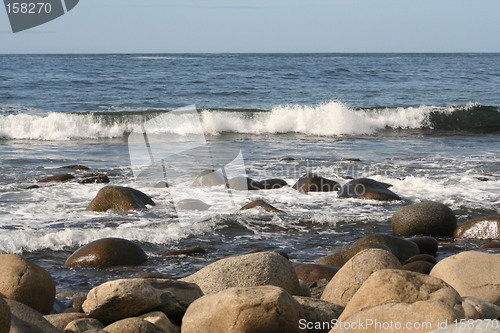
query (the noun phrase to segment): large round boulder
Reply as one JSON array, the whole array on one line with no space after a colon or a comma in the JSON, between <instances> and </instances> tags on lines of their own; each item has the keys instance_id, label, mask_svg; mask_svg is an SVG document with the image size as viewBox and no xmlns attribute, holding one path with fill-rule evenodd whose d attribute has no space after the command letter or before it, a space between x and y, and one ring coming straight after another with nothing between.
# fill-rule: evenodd
<instances>
[{"instance_id":1,"label":"large round boulder","mask_svg":"<svg viewBox=\"0 0 500 333\"><path fill-rule=\"evenodd\" d=\"M233 287L249 287L265 285L272 285L280 287L284 289L292 295L300 295L301 291L298 279L292 264L280 254L273 252L258 252L239 256L226 258L208 265L191 275L181 279L183 281L194 283L198 285L205 294L214 293Z\"/></svg>"},{"instance_id":2,"label":"large round boulder","mask_svg":"<svg viewBox=\"0 0 500 333\"><path fill-rule=\"evenodd\" d=\"M44 269L38 265L18 255L10 254L0 255L0 295L8 299L14 300L27 305L43 314L47 314L51 311L55 298L55 282L49 273Z\"/></svg>"},{"instance_id":3,"label":"large round boulder","mask_svg":"<svg viewBox=\"0 0 500 333\"><path fill-rule=\"evenodd\" d=\"M129 266L140 265L147 261L147 257L144 251L136 244L126 239L114 238L104 238L92 242L82 247L73 253L66 261L64 266L71 267L96 267L119 266Z\"/></svg>"},{"instance_id":4,"label":"large round boulder","mask_svg":"<svg viewBox=\"0 0 500 333\"><path fill-rule=\"evenodd\" d=\"M424 202L406 206L398 209L392 218L392 229L394 233L404 236L422 235L439 237L442 236L451 236L457 225L457 220L455 215L449 207L443 204L436 202Z\"/></svg>"},{"instance_id":5,"label":"large round boulder","mask_svg":"<svg viewBox=\"0 0 500 333\"><path fill-rule=\"evenodd\" d=\"M500 305L500 255L475 251L465 251L442 260L436 264L430 273L430 275L441 279L457 290L461 296L472 296L480 298L497 305Z\"/></svg>"},{"instance_id":6,"label":"large round boulder","mask_svg":"<svg viewBox=\"0 0 500 333\"><path fill-rule=\"evenodd\" d=\"M147 208L146 205L155 205L154 201L148 196L142 192L133 188L118 186L107 186L98 191L96 196L87 207L86 210L92 211L103 212L111 209L117 212L126 212L132 210L142 210Z\"/></svg>"},{"instance_id":7,"label":"large round boulder","mask_svg":"<svg viewBox=\"0 0 500 333\"><path fill-rule=\"evenodd\" d=\"M360 178L358 179L354 179L343 185L338 194L338 198L351 198L366 199L383 201L398 200L402 199L396 194L388 189L392 185L387 183L379 182L369 178Z\"/></svg>"},{"instance_id":8,"label":"large round boulder","mask_svg":"<svg viewBox=\"0 0 500 333\"><path fill-rule=\"evenodd\" d=\"M296 264L294 267L297 274L298 279L307 283L311 283L323 279L330 281L334 275L338 272L339 268L334 266L325 265L317 264Z\"/></svg>"},{"instance_id":9,"label":"large round boulder","mask_svg":"<svg viewBox=\"0 0 500 333\"><path fill-rule=\"evenodd\" d=\"M204 170L196 177L192 184L192 186L197 187L208 187L222 185L226 184L227 180L221 172L217 170Z\"/></svg>"},{"instance_id":10,"label":"large round boulder","mask_svg":"<svg viewBox=\"0 0 500 333\"><path fill-rule=\"evenodd\" d=\"M383 245L389 248L390 252L392 253L402 262L406 261L410 257L420 254L419 247L413 242L402 238L384 234L374 234L362 238L355 242L351 247L355 247L359 246L363 244L369 244L373 243Z\"/></svg>"},{"instance_id":11,"label":"large round boulder","mask_svg":"<svg viewBox=\"0 0 500 333\"><path fill-rule=\"evenodd\" d=\"M343 246L338 248L331 254L316 261L316 264L326 265L338 267L341 267L354 256L358 253L364 250L368 249L375 248L391 251L388 247L382 244L372 243L368 242L364 242L356 245L347 246Z\"/></svg>"},{"instance_id":12,"label":"large round boulder","mask_svg":"<svg viewBox=\"0 0 500 333\"><path fill-rule=\"evenodd\" d=\"M335 274L326 287L321 297L321 299L331 303L338 304L342 306L346 306L353 296L373 272L383 269L401 269L402 267L399 261L391 252L380 249L367 249L357 254L353 257Z\"/></svg>"},{"instance_id":13,"label":"large round boulder","mask_svg":"<svg viewBox=\"0 0 500 333\"><path fill-rule=\"evenodd\" d=\"M307 173L300 178L292 187L300 192L304 193L313 192L327 192L336 191L340 188L340 184L338 182L324 178L316 174L312 173Z\"/></svg>"},{"instance_id":14,"label":"large round boulder","mask_svg":"<svg viewBox=\"0 0 500 333\"><path fill-rule=\"evenodd\" d=\"M307 330L299 328L299 321L305 320L304 311L298 302L283 289L275 286L261 286L257 287L232 288L213 294L203 296L190 305L182 321L181 332L186 333L220 333L224 332L239 333L255 332L278 333L286 332L291 333L307 332Z\"/></svg>"},{"instance_id":15,"label":"large round boulder","mask_svg":"<svg viewBox=\"0 0 500 333\"><path fill-rule=\"evenodd\" d=\"M10 330L11 316L10 308L9 307L3 298L3 297L0 296L0 333L9 333Z\"/></svg>"},{"instance_id":16,"label":"large round boulder","mask_svg":"<svg viewBox=\"0 0 500 333\"><path fill-rule=\"evenodd\" d=\"M500 216L490 216L472 220L457 226L453 233L453 237L457 238L476 239L485 239L500 240Z\"/></svg>"}]
</instances>

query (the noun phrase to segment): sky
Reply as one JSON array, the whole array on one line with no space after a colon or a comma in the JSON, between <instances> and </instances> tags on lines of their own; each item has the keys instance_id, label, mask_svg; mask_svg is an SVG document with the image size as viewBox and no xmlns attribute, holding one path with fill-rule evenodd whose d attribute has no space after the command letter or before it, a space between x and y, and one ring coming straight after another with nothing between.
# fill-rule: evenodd
<instances>
[{"instance_id":1,"label":"sky","mask_svg":"<svg viewBox=\"0 0 500 333\"><path fill-rule=\"evenodd\" d=\"M61 17L40 26L18 33L12 33L5 8L0 8L0 54L23 53L219 53L230 52L239 53L254 52L258 53L275 52L500 52L500 0L250 0L81 0L75 8Z\"/></svg>"}]
</instances>

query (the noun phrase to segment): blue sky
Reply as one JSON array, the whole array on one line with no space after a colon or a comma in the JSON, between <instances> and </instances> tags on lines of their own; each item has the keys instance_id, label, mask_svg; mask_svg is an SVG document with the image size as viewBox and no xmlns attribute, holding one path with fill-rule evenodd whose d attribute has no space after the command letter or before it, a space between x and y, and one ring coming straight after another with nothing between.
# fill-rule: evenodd
<instances>
[{"instance_id":1,"label":"blue sky","mask_svg":"<svg viewBox=\"0 0 500 333\"><path fill-rule=\"evenodd\" d=\"M500 0L253 0L80 0L79 4L71 11L58 19L24 32L12 34L5 9L0 7L0 53L123 53L216 52L500 52Z\"/></svg>"}]
</instances>

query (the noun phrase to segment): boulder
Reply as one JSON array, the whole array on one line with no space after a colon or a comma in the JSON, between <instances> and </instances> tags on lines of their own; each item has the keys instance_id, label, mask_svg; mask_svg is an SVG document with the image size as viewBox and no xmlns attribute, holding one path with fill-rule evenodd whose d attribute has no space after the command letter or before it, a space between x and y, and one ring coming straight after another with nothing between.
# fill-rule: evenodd
<instances>
[{"instance_id":1,"label":"boulder","mask_svg":"<svg viewBox=\"0 0 500 333\"><path fill-rule=\"evenodd\" d=\"M23 303L44 314L50 313L55 299L55 282L49 273L44 269L38 265L25 259L18 255L10 254L0 255L0 296Z\"/></svg>"},{"instance_id":2,"label":"boulder","mask_svg":"<svg viewBox=\"0 0 500 333\"><path fill-rule=\"evenodd\" d=\"M133 317L118 321L110 325L105 327L104 330L109 333L157 333L157 329L156 326L149 322L137 317Z\"/></svg>"},{"instance_id":3,"label":"boulder","mask_svg":"<svg viewBox=\"0 0 500 333\"><path fill-rule=\"evenodd\" d=\"M500 240L500 216L490 216L472 220L462 224L456 227L453 233L453 237L457 238L476 239L483 239Z\"/></svg>"},{"instance_id":4,"label":"boulder","mask_svg":"<svg viewBox=\"0 0 500 333\"><path fill-rule=\"evenodd\" d=\"M180 210L195 210L204 211L209 209L210 207L211 206L202 201L197 199L183 199L178 202L175 208L175 209Z\"/></svg>"},{"instance_id":5,"label":"boulder","mask_svg":"<svg viewBox=\"0 0 500 333\"><path fill-rule=\"evenodd\" d=\"M500 255L496 254L485 253L477 251L465 251L444 259L437 263L431 271L430 275L441 279L457 290L461 296L470 296L477 297L494 304L500 305Z\"/></svg>"},{"instance_id":6,"label":"boulder","mask_svg":"<svg viewBox=\"0 0 500 333\"><path fill-rule=\"evenodd\" d=\"M10 329L11 319L11 314L9 306L7 304L4 299L0 295L0 333L9 333Z\"/></svg>"},{"instance_id":7,"label":"boulder","mask_svg":"<svg viewBox=\"0 0 500 333\"><path fill-rule=\"evenodd\" d=\"M496 249L500 248L500 241L492 241L485 244L478 248L481 249Z\"/></svg>"},{"instance_id":8,"label":"boulder","mask_svg":"<svg viewBox=\"0 0 500 333\"><path fill-rule=\"evenodd\" d=\"M18 302L12 300L7 299L5 300L10 308L10 310L12 315L11 320L11 324L10 333L62 333L62 331L54 326L44 318L42 314L28 306Z\"/></svg>"},{"instance_id":9,"label":"boulder","mask_svg":"<svg viewBox=\"0 0 500 333\"><path fill-rule=\"evenodd\" d=\"M121 266L131 266L140 265L147 261L147 257L144 251L136 244L128 240L117 238L104 238L92 242L82 247L76 251L68 258L64 264L67 267L98 267Z\"/></svg>"},{"instance_id":10,"label":"boulder","mask_svg":"<svg viewBox=\"0 0 500 333\"><path fill-rule=\"evenodd\" d=\"M404 262L405 265L413 262L420 261L424 261L428 262L432 264L436 264L437 262L436 258L435 257L428 254L420 254L409 258Z\"/></svg>"},{"instance_id":11,"label":"boulder","mask_svg":"<svg viewBox=\"0 0 500 333\"><path fill-rule=\"evenodd\" d=\"M75 178L76 177L70 174L59 174L39 180L39 182L43 183L52 182L63 182L71 180Z\"/></svg>"},{"instance_id":12,"label":"boulder","mask_svg":"<svg viewBox=\"0 0 500 333\"><path fill-rule=\"evenodd\" d=\"M375 243L362 243L362 244L343 247L338 248L337 251L332 254L320 259L320 260L316 261L316 264L328 265L330 266L341 267L356 254L364 250L372 248L376 248L385 250L390 251L388 247L384 245Z\"/></svg>"},{"instance_id":13,"label":"boulder","mask_svg":"<svg viewBox=\"0 0 500 333\"><path fill-rule=\"evenodd\" d=\"M180 327L177 326L173 323L171 321L164 313L159 311L154 311L156 312L151 312L140 316L138 317L153 324L154 325L164 333L180 333Z\"/></svg>"},{"instance_id":14,"label":"boulder","mask_svg":"<svg viewBox=\"0 0 500 333\"><path fill-rule=\"evenodd\" d=\"M111 209L117 212L124 212L132 210L138 210L147 209L146 205L150 205L154 206L155 204L151 198L142 192L133 188L117 186L107 186L98 191L96 196L85 210L101 212L106 211Z\"/></svg>"},{"instance_id":15,"label":"boulder","mask_svg":"<svg viewBox=\"0 0 500 333\"><path fill-rule=\"evenodd\" d=\"M269 204L263 200L258 199L260 200L255 200L247 204L240 208L240 210L246 210L259 207L265 210L265 211L277 213L285 213L284 211L277 208Z\"/></svg>"},{"instance_id":16,"label":"boulder","mask_svg":"<svg viewBox=\"0 0 500 333\"><path fill-rule=\"evenodd\" d=\"M387 246L392 254L393 253L402 263L411 257L420 254L419 248L415 243L405 239L389 235L383 234L374 234L360 239L353 244L352 247L358 246L362 244L371 243L379 244Z\"/></svg>"},{"instance_id":17,"label":"boulder","mask_svg":"<svg viewBox=\"0 0 500 333\"><path fill-rule=\"evenodd\" d=\"M424 202L406 206L399 209L393 214L391 225L394 233L404 236L422 235L439 237L444 236L451 236L457 225L457 220L452 210L445 205L437 202Z\"/></svg>"},{"instance_id":18,"label":"boulder","mask_svg":"<svg viewBox=\"0 0 500 333\"><path fill-rule=\"evenodd\" d=\"M83 184L105 183L109 183L110 181L109 177L106 175L97 175L99 176L85 177L83 178L78 181L78 183Z\"/></svg>"},{"instance_id":19,"label":"boulder","mask_svg":"<svg viewBox=\"0 0 500 333\"><path fill-rule=\"evenodd\" d=\"M318 280L308 284L311 296L309 296L316 299L320 299L325 289L329 282L329 281L325 279L321 279L319 280Z\"/></svg>"},{"instance_id":20,"label":"boulder","mask_svg":"<svg viewBox=\"0 0 500 333\"><path fill-rule=\"evenodd\" d=\"M304 193L313 192L327 192L336 191L340 188L340 184L338 182L324 178L316 174L312 173L309 173L302 176L292 187L300 192Z\"/></svg>"},{"instance_id":21,"label":"boulder","mask_svg":"<svg viewBox=\"0 0 500 333\"><path fill-rule=\"evenodd\" d=\"M398 195L388 189L393 185L381 182L380 182L367 178L360 178L358 179L354 179L343 185L338 194L338 198L353 198L375 200L383 201L398 200L402 200Z\"/></svg>"},{"instance_id":22,"label":"boulder","mask_svg":"<svg viewBox=\"0 0 500 333\"><path fill-rule=\"evenodd\" d=\"M432 255L436 254L438 250L438 242L434 237L428 236L419 236L421 237L416 237L410 238L407 240L414 242L419 248L421 254L425 254Z\"/></svg>"},{"instance_id":23,"label":"boulder","mask_svg":"<svg viewBox=\"0 0 500 333\"><path fill-rule=\"evenodd\" d=\"M303 281L307 283L311 283L318 280L325 279L328 281L330 281L334 275L338 272L339 268L334 266L325 265L317 264L298 264L293 266L299 280Z\"/></svg>"},{"instance_id":24,"label":"boulder","mask_svg":"<svg viewBox=\"0 0 500 333\"><path fill-rule=\"evenodd\" d=\"M464 309L465 317L467 319L496 319L500 320L500 306L495 305L491 303L485 301L479 298L469 296L462 298L462 305Z\"/></svg>"},{"instance_id":25,"label":"boulder","mask_svg":"<svg viewBox=\"0 0 500 333\"><path fill-rule=\"evenodd\" d=\"M302 307L304 311L305 319L303 322L306 326L308 333L326 333L329 331L326 327L339 317L345 307L342 306L314 298L298 296L294 296L294 298Z\"/></svg>"},{"instance_id":26,"label":"boulder","mask_svg":"<svg viewBox=\"0 0 500 333\"><path fill-rule=\"evenodd\" d=\"M191 283L183 282L178 280L162 279L122 279L107 282L89 291L86 299L82 307L86 314L90 317L97 319L103 323L106 324L125 318L139 315L154 310L160 310L173 320L181 318L188 306L196 299L203 295L199 287Z\"/></svg>"},{"instance_id":27,"label":"boulder","mask_svg":"<svg viewBox=\"0 0 500 333\"><path fill-rule=\"evenodd\" d=\"M90 168L82 165L67 165L65 166L60 167L63 169L82 170L90 170Z\"/></svg>"},{"instance_id":28,"label":"boulder","mask_svg":"<svg viewBox=\"0 0 500 333\"><path fill-rule=\"evenodd\" d=\"M460 295L452 288L442 280L422 274L401 270L387 269L374 272L364 283L352 298L339 318L345 327L347 323L364 322L369 321L383 323L399 323L404 326L408 323L431 323L433 327L426 330L436 329L438 324L446 321L451 322L465 318ZM362 332L381 332L373 326L368 328ZM338 332L343 331L338 329L331 332Z\"/></svg>"},{"instance_id":29,"label":"boulder","mask_svg":"<svg viewBox=\"0 0 500 333\"><path fill-rule=\"evenodd\" d=\"M338 304L345 307L361 286L368 279L370 275L379 270L386 269L401 269L402 267L398 259L389 251L378 249L367 249L357 254L348 261L337 273L330 281L322 294L321 299L331 303Z\"/></svg>"},{"instance_id":30,"label":"boulder","mask_svg":"<svg viewBox=\"0 0 500 333\"><path fill-rule=\"evenodd\" d=\"M214 170L204 170L198 175L192 184L192 186L197 187L208 187L222 185L226 184L227 180L222 173L222 172Z\"/></svg>"},{"instance_id":31,"label":"boulder","mask_svg":"<svg viewBox=\"0 0 500 333\"><path fill-rule=\"evenodd\" d=\"M247 177L243 176L239 176L233 178L229 180L227 184L227 188L234 190L242 191L255 190L259 190L261 189L261 185L259 182Z\"/></svg>"},{"instance_id":32,"label":"boulder","mask_svg":"<svg viewBox=\"0 0 500 333\"><path fill-rule=\"evenodd\" d=\"M73 313L62 313L46 315L43 317L54 326L61 330L64 330L69 323L75 320L79 319L86 318L86 314L75 312L71 312Z\"/></svg>"},{"instance_id":33,"label":"boulder","mask_svg":"<svg viewBox=\"0 0 500 333\"><path fill-rule=\"evenodd\" d=\"M423 274L429 274L434 266L434 264L427 261L414 261L403 265L403 269L406 270L415 272Z\"/></svg>"},{"instance_id":34,"label":"boulder","mask_svg":"<svg viewBox=\"0 0 500 333\"><path fill-rule=\"evenodd\" d=\"M219 260L180 280L197 284L205 294L215 293L233 287L250 287L266 285L271 285L281 287L291 294L296 295L300 294L300 289L299 282L292 264L280 254L273 252L259 252Z\"/></svg>"},{"instance_id":35,"label":"boulder","mask_svg":"<svg viewBox=\"0 0 500 333\"><path fill-rule=\"evenodd\" d=\"M271 178L273 179L269 179L263 180L259 182L260 186L260 188L265 190L270 189L278 189L288 185L288 184L285 180L277 178Z\"/></svg>"},{"instance_id":36,"label":"boulder","mask_svg":"<svg viewBox=\"0 0 500 333\"><path fill-rule=\"evenodd\" d=\"M90 330L100 330L104 328L104 325L99 321L95 319L91 318L81 318L70 322L65 328L64 331L66 333L79 333L86 332Z\"/></svg>"},{"instance_id":37,"label":"boulder","mask_svg":"<svg viewBox=\"0 0 500 333\"><path fill-rule=\"evenodd\" d=\"M174 250L163 253L162 256L169 256L186 255L205 254L208 252L204 249L200 247L193 247L193 248L177 250Z\"/></svg>"},{"instance_id":38,"label":"boulder","mask_svg":"<svg viewBox=\"0 0 500 333\"><path fill-rule=\"evenodd\" d=\"M183 319L181 329L182 333L220 333L224 332L239 333L253 332L282 333L307 332L307 330L299 328L299 320L305 319L304 312L299 303L283 289L275 286L260 286L258 287L233 288L201 297L190 305Z\"/></svg>"}]
</instances>

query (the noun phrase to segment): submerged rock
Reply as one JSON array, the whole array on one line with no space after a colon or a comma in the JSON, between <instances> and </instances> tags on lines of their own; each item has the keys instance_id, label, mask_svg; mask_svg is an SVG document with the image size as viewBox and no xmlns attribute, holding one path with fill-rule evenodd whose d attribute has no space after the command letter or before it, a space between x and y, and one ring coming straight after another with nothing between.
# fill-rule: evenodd
<instances>
[{"instance_id":1,"label":"submerged rock","mask_svg":"<svg viewBox=\"0 0 500 333\"><path fill-rule=\"evenodd\" d=\"M197 187L206 187L222 185L226 184L227 180L221 172L217 170L204 170L198 175L194 181L193 180L192 186Z\"/></svg>"},{"instance_id":2,"label":"submerged rock","mask_svg":"<svg viewBox=\"0 0 500 333\"><path fill-rule=\"evenodd\" d=\"M147 257L144 251L136 244L126 239L114 238L104 238L92 242L82 247L76 251L68 258L64 264L67 267L98 267L121 266L129 266L140 265L147 261Z\"/></svg>"},{"instance_id":3,"label":"submerged rock","mask_svg":"<svg viewBox=\"0 0 500 333\"><path fill-rule=\"evenodd\" d=\"M397 200L402 200L397 194L387 189L393 185L387 183L379 182L369 178L360 178L358 179L354 179L343 185L338 194L338 198L354 198L376 200L382 201Z\"/></svg>"},{"instance_id":4,"label":"submerged rock","mask_svg":"<svg viewBox=\"0 0 500 333\"><path fill-rule=\"evenodd\" d=\"M178 210L196 210L203 211L208 210L211 206L200 200L196 199L183 199L178 202L175 208Z\"/></svg>"},{"instance_id":5,"label":"submerged rock","mask_svg":"<svg viewBox=\"0 0 500 333\"><path fill-rule=\"evenodd\" d=\"M109 183L110 181L109 177L106 175L96 175L98 176L86 177L85 177L79 180L78 183L83 184L102 183Z\"/></svg>"},{"instance_id":6,"label":"submerged rock","mask_svg":"<svg viewBox=\"0 0 500 333\"><path fill-rule=\"evenodd\" d=\"M59 174L57 175L56 175L39 180L39 182L43 183L50 182L63 182L71 180L75 178L76 177L70 174Z\"/></svg>"},{"instance_id":7,"label":"submerged rock","mask_svg":"<svg viewBox=\"0 0 500 333\"><path fill-rule=\"evenodd\" d=\"M340 188L340 184L338 182L324 178L316 174L312 173L309 173L302 176L292 187L300 192L304 193L313 192L327 192L336 191Z\"/></svg>"},{"instance_id":8,"label":"submerged rock","mask_svg":"<svg viewBox=\"0 0 500 333\"><path fill-rule=\"evenodd\" d=\"M277 208L273 206L262 200L255 200L243 206L240 210L246 210L259 207L265 210L265 211L279 213L285 213L284 211Z\"/></svg>"},{"instance_id":9,"label":"submerged rock","mask_svg":"<svg viewBox=\"0 0 500 333\"><path fill-rule=\"evenodd\" d=\"M78 165L79 164L75 165L68 165L60 167L63 169L82 170L90 170L90 168L82 165Z\"/></svg>"},{"instance_id":10,"label":"submerged rock","mask_svg":"<svg viewBox=\"0 0 500 333\"><path fill-rule=\"evenodd\" d=\"M457 220L452 210L446 205L436 202L424 202L406 206L399 209L396 212L393 216L391 224L393 232L400 235L405 236L423 235L439 237L442 236L451 236L457 225Z\"/></svg>"},{"instance_id":11,"label":"submerged rock","mask_svg":"<svg viewBox=\"0 0 500 333\"><path fill-rule=\"evenodd\" d=\"M148 196L142 192L133 188L117 186L106 186L99 191L96 196L85 210L101 212L112 209L118 212L124 212L132 210L138 210L147 209L146 205L155 205L154 201Z\"/></svg>"},{"instance_id":12,"label":"submerged rock","mask_svg":"<svg viewBox=\"0 0 500 333\"><path fill-rule=\"evenodd\" d=\"M163 253L162 256L168 256L187 255L202 254L206 254L207 252L206 250L200 247L193 247L193 248L178 250L174 250Z\"/></svg>"}]
</instances>

